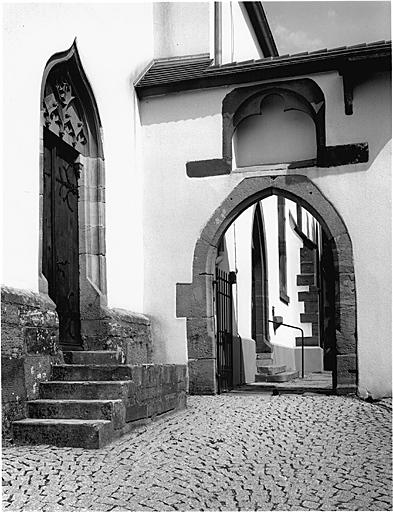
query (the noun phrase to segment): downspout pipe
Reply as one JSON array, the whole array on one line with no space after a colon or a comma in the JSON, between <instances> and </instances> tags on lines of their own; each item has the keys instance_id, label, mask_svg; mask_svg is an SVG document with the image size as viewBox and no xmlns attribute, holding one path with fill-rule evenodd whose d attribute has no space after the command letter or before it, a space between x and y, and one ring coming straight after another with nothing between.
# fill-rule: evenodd
<instances>
[{"instance_id":1,"label":"downspout pipe","mask_svg":"<svg viewBox=\"0 0 393 512\"><path fill-rule=\"evenodd\" d=\"M279 55L268 21L261 2L249 2L239 2L246 12L258 43L264 57L274 57Z\"/></svg>"},{"instance_id":2,"label":"downspout pipe","mask_svg":"<svg viewBox=\"0 0 393 512\"><path fill-rule=\"evenodd\" d=\"M218 66L222 64L222 2L214 2L214 65Z\"/></svg>"}]
</instances>

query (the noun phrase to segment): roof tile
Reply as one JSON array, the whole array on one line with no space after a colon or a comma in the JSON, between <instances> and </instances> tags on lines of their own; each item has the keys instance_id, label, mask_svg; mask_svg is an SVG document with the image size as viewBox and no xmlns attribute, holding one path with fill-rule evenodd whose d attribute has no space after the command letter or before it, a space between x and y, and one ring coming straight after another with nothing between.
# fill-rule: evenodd
<instances>
[{"instance_id":1,"label":"roof tile","mask_svg":"<svg viewBox=\"0 0 393 512\"><path fill-rule=\"evenodd\" d=\"M303 52L291 55L290 54L240 62L233 62L218 66L213 65L213 61L208 54L203 54L154 60L134 83L137 90L141 90L146 87L160 87L166 84L171 84L196 80L209 80L215 77L225 76L259 70L273 70L283 66L300 65L312 68L316 63L325 61L334 60L345 58L349 59L360 56L366 58L373 57L377 58L391 55L391 41L377 41L370 43L362 43L347 47L343 46L331 49L322 49L310 52ZM181 90L182 85L177 88Z\"/></svg>"}]
</instances>

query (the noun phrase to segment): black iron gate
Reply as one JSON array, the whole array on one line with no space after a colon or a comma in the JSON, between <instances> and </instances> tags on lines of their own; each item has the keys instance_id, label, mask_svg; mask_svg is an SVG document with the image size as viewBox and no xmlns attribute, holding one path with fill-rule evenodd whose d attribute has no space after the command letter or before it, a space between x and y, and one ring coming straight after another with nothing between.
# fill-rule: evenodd
<instances>
[{"instance_id":1,"label":"black iron gate","mask_svg":"<svg viewBox=\"0 0 393 512\"><path fill-rule=\"evenodd\" d=\"M233 307L232 286L236 281L236 274L233 272L228 273L217 268L216 272L216 331L217 361L217 372L218 394L233 389Z\"/></svg>"}]
</instances>

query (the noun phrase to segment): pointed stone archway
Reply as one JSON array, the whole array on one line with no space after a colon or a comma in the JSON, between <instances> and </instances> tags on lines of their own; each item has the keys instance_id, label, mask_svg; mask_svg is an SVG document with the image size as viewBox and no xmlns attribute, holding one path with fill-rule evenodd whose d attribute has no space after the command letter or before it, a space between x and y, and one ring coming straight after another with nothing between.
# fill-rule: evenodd
<instances>
[{"instance_id":1,"label":"pointed stone archway","mask_svg":"<svg viewBox=\"0 0 393 512\"><path fill-rule=\"evenodd\" d=\"M176 297L177 317L187 317L187 341L188 347L190 392L198 394L211 394L217 392L213 300L213 285L214 265L218 243L229 226L243 211L256 202L274 194L279 194L298 203L309 210L320 223L332 245L335 274L335 298L336 361L333 373L333 386L337 393L354 393L357 389L357 362L356 295L352 244L347 228L337 211L310 179L305 176L295 175L287 176L268 176L244 178L218 207L204 228L195 246L193 264L193 283L178 283Z\"/></svg>"}]
</instances>

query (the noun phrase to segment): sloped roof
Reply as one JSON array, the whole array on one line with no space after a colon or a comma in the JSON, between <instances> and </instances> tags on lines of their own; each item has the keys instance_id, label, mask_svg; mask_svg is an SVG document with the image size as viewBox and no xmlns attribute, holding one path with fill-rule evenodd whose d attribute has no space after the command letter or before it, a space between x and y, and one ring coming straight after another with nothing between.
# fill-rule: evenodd
<instances>
[{"instance_id":1,"label":"sloped roof","mask_svg":"<svg viewBox=\"0 0 393 512\"><path fill-rule=\"evenodd\" d=\"M200 54L198 55L186 56L164 59L157 59L152 61L149 66L137 80L134 87L138 88L161 84L193 79L201 77L206 70L212 63L213 61L208 54Z\"/></svg>"},{"instance_id":2,"label":"sloped roof","mask_svg":"<svg viewBox=\"0 0 393 512\"><path fill-rule=\"evenodd\" d=\"M134 83L137 94L141 98L173 92L219 86L305 74L334 70L342 72L349 66L365 69L391 69L391 41L378 41L371 43L364 43L351 46L346 46L330 49L326 49L289 55L284 55L240 62L234 62L218 66L212 65L212 60L208 54L203 54L164 59L153 60L147 68Z\"/></svg>"}]
</instances>

